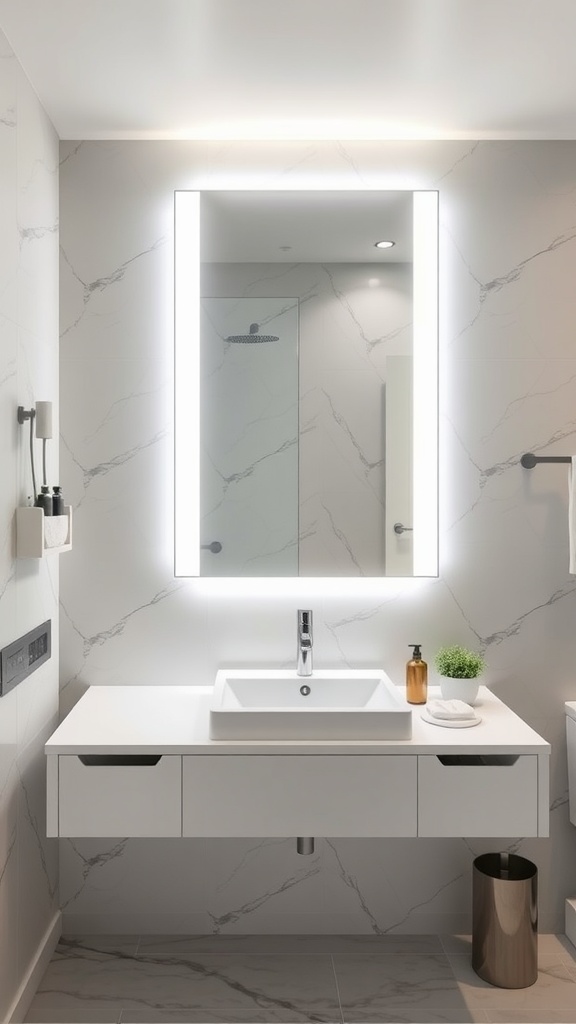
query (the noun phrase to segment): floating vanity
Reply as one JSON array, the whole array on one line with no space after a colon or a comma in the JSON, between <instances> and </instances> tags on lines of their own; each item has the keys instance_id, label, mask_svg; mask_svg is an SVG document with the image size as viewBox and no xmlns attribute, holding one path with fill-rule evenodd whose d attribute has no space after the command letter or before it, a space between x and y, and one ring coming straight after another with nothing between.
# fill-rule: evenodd
<instances>
[{"instance_id":1,"label":"floating vanity","mask_svg":"<svg viewBox=\"0 0 576 1024\"><path fill-rule=\"evenodd\" d=\"M211 739L210 712L214 688L201 686L96 686L90 687L45 745L47 757L47 835L77 837L528 837L549 835L549 744L483 686L476 709L482 720L475 728L449 729L424 722L417 707L413 711L411 739L299 739Z\"/></svg>"}]
</instances>

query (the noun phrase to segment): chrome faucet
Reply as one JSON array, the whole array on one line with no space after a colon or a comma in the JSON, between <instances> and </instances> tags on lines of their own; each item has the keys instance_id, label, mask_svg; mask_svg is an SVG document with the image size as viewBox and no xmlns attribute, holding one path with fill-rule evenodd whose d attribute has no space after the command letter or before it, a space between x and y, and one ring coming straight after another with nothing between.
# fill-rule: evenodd
<instances>
[{"instance_id":1,"label":"chrome faucet","mask_svg":"<svg viewBox=\"0 0 576 1024\"><path fill-rule=\"evenodd\" d=\"M312 648L313 644L312 625L312 621L313 615L311 610L306 610L298 609L298 619L297 640L298 644L297 659L297 675L305 677L312 675Z\"/></svg>"}]
</instances>

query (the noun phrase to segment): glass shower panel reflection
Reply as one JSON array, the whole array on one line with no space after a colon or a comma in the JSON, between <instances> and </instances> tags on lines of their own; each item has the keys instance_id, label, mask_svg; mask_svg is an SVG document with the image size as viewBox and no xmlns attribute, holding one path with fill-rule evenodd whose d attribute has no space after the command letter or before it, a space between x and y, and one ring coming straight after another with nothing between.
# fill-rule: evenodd
<instances>
[{"instance_id":1,"label":"glass shower panel reflection","mask_svg":"<svg viewBox=\"0 0 576 1024\"><path fill-rule=\"evenodd\" d=\"M201 576L298 576L298 300L294 298L203 298L201 302L201 463L200 486L201 516Z\"/></svg>"}]
</instances>

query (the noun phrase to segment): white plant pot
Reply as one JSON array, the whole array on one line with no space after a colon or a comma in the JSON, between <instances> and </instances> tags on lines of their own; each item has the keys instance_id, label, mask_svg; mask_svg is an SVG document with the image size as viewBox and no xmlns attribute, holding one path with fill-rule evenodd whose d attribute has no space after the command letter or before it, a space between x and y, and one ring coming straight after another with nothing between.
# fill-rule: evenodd
<instances>
[{"instance_id":1,"label":"white plant pot","mask_svg":"<svg viewBox=\"0 0 576 1024\"><path fill-rule=\"evenodd\" d=\"M479 687L481 681L479 677L471 679L461 679L444 676L440 676L440 681L441 695L444 700L456 699L461 700L470 705L474 705L477 699Z\"/></svg>"}]
</instances>

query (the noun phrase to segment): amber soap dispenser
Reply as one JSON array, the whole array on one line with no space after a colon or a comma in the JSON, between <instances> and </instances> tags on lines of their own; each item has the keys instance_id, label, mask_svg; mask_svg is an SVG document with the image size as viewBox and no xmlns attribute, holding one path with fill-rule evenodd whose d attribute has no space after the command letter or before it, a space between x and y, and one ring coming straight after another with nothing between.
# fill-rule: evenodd
<instances>
[{"instance_id":1,"label":"amber soap dispenser","mask_svg":"<svg viewBox=\"0 0 576 1024\"><path fill-rule=\"evenodd\" d=\"M428 670L427 663L422 659L420 643L415 645L410 644L409 646L413 647L413 657L407 662L406 669L406 699L409 704L425 704L427 700L427 678Z\"/></svg>"}]
</instances>

